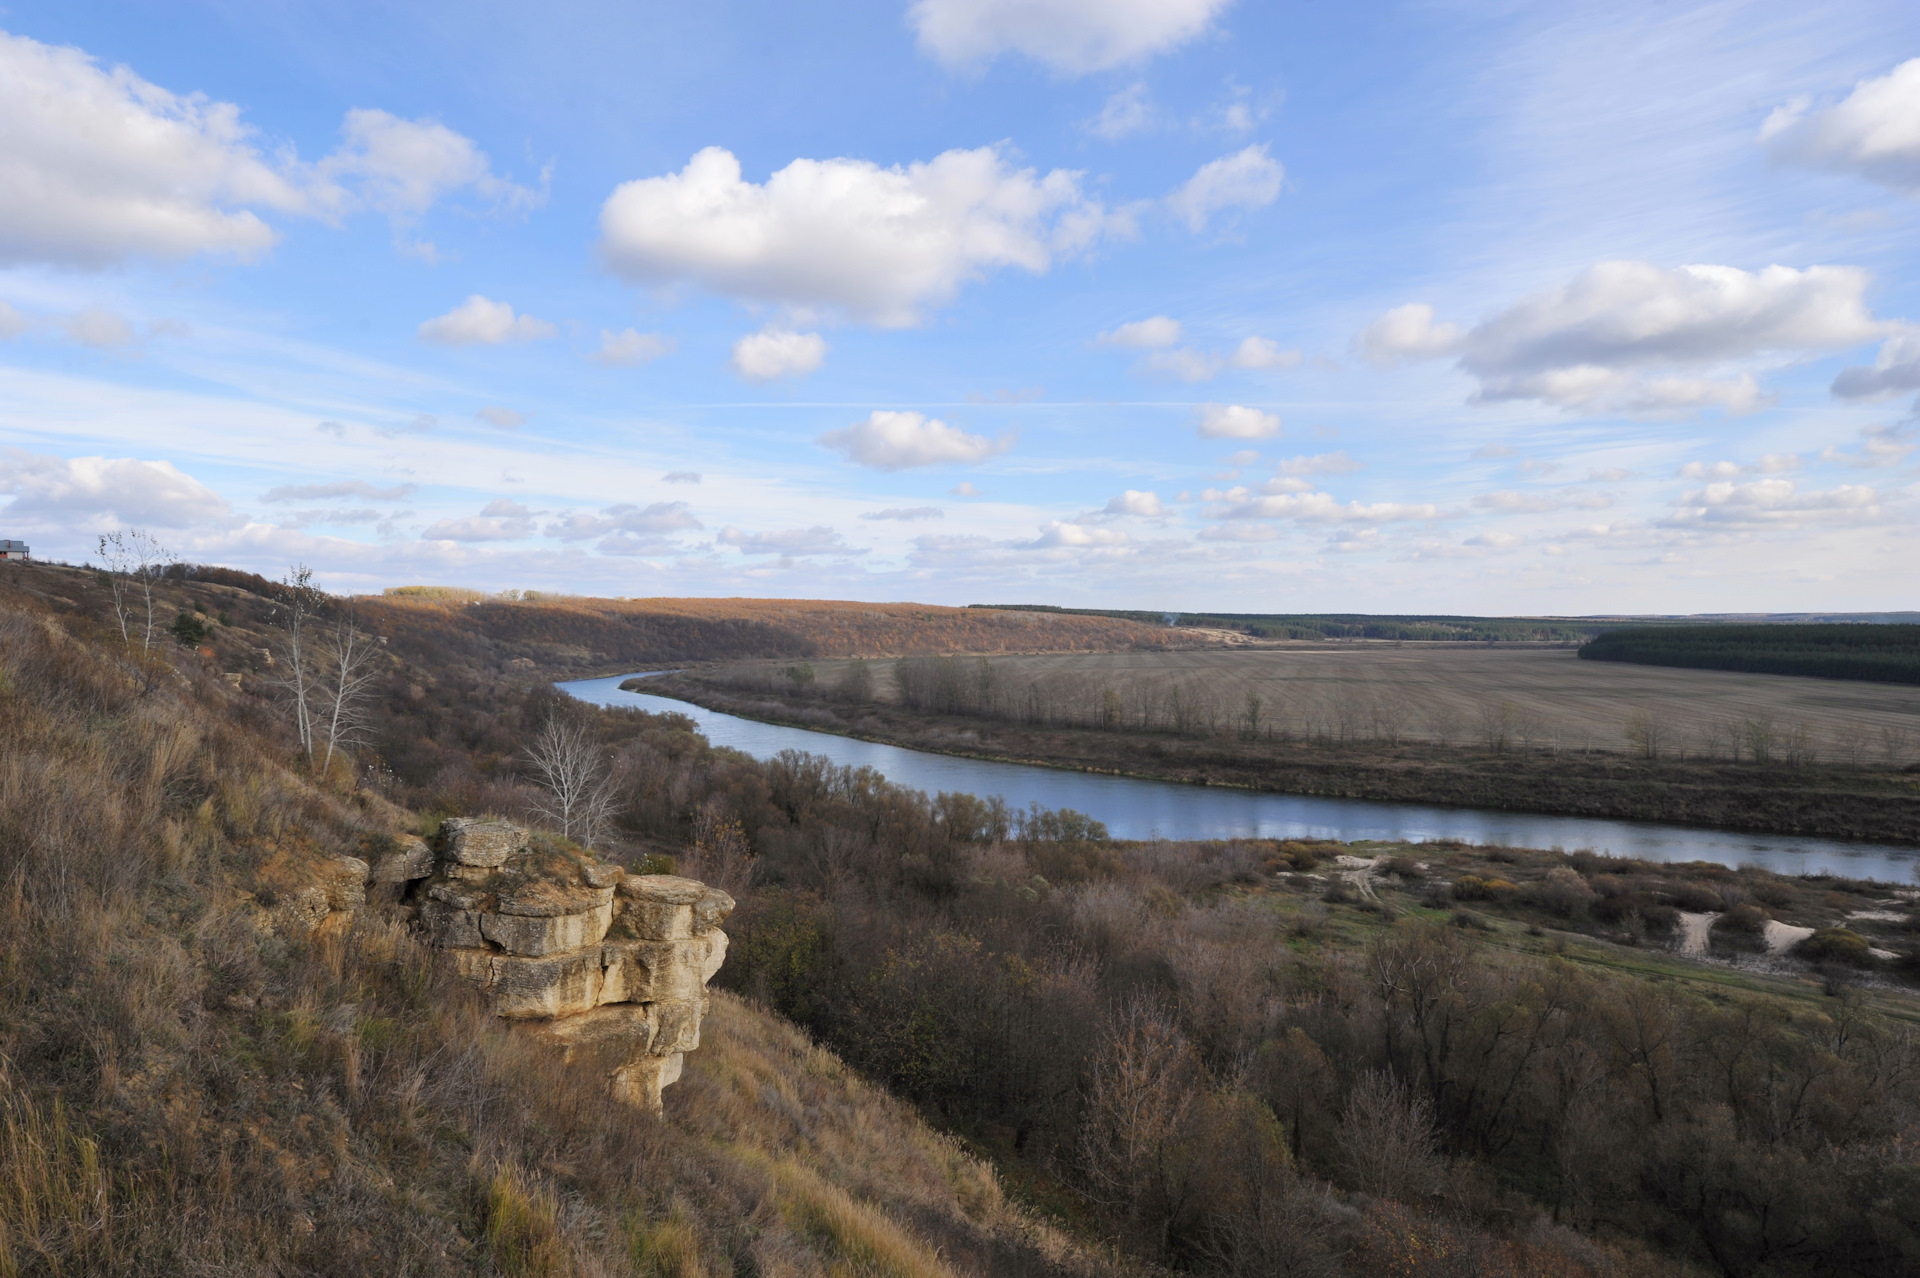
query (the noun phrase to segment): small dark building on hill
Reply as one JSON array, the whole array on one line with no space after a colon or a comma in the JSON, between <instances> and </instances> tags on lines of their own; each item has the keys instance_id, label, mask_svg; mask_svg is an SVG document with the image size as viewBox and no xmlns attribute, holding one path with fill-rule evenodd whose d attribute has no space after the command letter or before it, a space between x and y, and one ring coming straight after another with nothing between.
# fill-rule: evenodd
<instances>
[{"instance_id":1,"label":"small dark building on hill","mask_svg":"<svg viewBox=\"0 0 1920 1278\"><path fill-rule=\"evenodd\" d=\"M25 542L16 540L0 539L0 560L26 560L30 558L29 547Z\"/></svg>"}]
</instances>

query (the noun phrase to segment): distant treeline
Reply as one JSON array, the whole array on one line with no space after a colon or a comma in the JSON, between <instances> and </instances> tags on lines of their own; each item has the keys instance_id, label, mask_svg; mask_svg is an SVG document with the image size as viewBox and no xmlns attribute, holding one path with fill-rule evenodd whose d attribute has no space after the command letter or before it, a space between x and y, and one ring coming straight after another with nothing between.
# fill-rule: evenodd
<instances>
[{"instance_id":1,"label":"distant treeline","mask_svg":"<svg viewBox=\"0 0 1920 1278\"><path fill-rule=\"evenodd\" d=\"M1580 647L1579 658L1664 666L1794 675L1920 685L1920 624L1779 624L1775 623L1620 628L1603 633Z\"/></svg>"},{"instance_id":2,"label":"distant treeline","mask_svg":"<svg viewBox=\"0 0 1920 1278\"><path fill-rule=\"evenodd\" d=\"M1047 605L976 605L971 607L1010 611L1048 612L1107 617L1161 625L1232 630L1267 639L1352 639L1496 642L1580 642L1591 638L1618 621L1409 615L1389 616L1358 614L1241 614L1059 608Z\"/></svg>"}]
</instances>

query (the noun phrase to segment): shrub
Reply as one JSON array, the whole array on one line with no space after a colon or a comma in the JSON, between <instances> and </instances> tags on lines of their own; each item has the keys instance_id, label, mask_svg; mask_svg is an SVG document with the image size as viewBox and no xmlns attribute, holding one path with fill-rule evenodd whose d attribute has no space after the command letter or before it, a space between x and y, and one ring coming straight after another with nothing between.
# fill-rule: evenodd
<instances>
[{"instance_id":1,"label":"shrub","mask_svg":"<svg viewBox=\"0 0 1920 1278\"><path fill-rule=\"evenodd\" d=\"M206 639L210 628L204 619L192 612L181 612L176 617L168 629L177 642L186 647L197 647Z\"/></svg>"},{"instance_id":2,"label":"shrub","mask_svg":"<svg viewBox=\"0 0 1920 1278\"><path fill-rule=\"evenodd\" d=\"M1585 912L1598 896L1575 870L1562 866L1549 871L1543 880L1529 886L1528 899L1564 918Z\"/></svg>"},{"instance_id":3,"label":"shrub","mask_svg":"<svg viewBox=\"0 0 1920 1278\"><path fill-rule=\"evenodd\" d=\"M1683 883L1671 887L1668 892L1669 902L1679 910L1694 913L1717 913L1726 910L1728 903L1719 893L1702 885L1691 883Z\"/></svg>"},{"instance_id":4,"label":"shrub","mask_svg":"<svg viewBox=\"0 0 1920 1278\"><path fill-rule=\"evenodd\" d=\"M1771 917L1763 908L1750 904L1733 907L1715 919L1712 926L1713 930L1746 935L1759 935L1764 933L1766 924Z\"/></svg>"},{"instance_id":5,"label":"shrub","mask_svg":"<svg viewBox=\"0 0 1920 1278\"><path fill-rule=\"evenodd\" d=\"M1875 963L1866 939L1849 929L1836 927L1819 929L1793 947L1792 953L1797 957L1814 962L1839 962L1855 967L1868 967Z\"/></svg>"},{"instance_id":6,"label":"shrub","mask_svg":"<svg viewBox=\"0 0 1920 1278\"><path fill-rule=\"evenodd\" d=\"M1457 899L1486 901L1498 903L1510 899L1517 890L1513 883L1499 878L1484 878L1474 875L1463 875L1454 881L1451 890Z\"/></svg>"}]
</instances>

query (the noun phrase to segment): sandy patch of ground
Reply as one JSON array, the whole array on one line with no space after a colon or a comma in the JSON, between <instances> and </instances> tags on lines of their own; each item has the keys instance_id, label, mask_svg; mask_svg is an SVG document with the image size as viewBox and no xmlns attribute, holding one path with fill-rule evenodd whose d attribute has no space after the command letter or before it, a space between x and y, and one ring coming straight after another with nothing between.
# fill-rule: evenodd
<instances>
[{"instance_id":1,"label":"sandy patch of ground","mask_svg":"<svg viewBox=\"0 0 1920 1278\"><path fill-rule=\"evenodd\" d=\"M1784 954L1792 947L1813 934L1814 928L1791 925L1775 920L1768 920L1765 927L1764 937L1770 954L1777 955Z\"/></svg>"},{"instance_id":2,"label":"sandy patch of ground","mask_svg":"<svg viewBox=\"0 0 1920 1278\"><path fill-rule=\"evenodd\" d=\"M1336 858L1336 863L1342 870L1342 876L1364 899L1378 901L1373 881L1373 869L1379 858L1365 858L1342 854Z\"/></svg>"},{"instance_id":3,"label":"sandy patch of ground","mask_svg":"<svg viewBox=\"0 0 1920 1278\"><path fill-rule=\"evenodd\" d=\"M1857 910L1848 914L1846 918L1872 921L1897 922L1903 922L1908 915L1902 912L1883 910Z\"/></svg>"},{"instance_id":4,"label":"sandy patch of ground","mask_svg":"<svg viewBox=\"0 0 1920 1278\"><path fill-rule=\"evenodd\" d=\"M1708 953L1711 923L1720 915L1716 912L1692 913L1680 911L1680 954L1700 957Z\"/></svg>"}]
</instances>

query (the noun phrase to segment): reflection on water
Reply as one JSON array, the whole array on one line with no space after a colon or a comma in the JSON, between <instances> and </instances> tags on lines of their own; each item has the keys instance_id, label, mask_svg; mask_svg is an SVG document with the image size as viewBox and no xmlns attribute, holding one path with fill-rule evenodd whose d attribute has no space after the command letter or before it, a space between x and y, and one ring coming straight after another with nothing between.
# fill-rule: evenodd
<instances>
[{"instance_id":1,"label":"reflection on water","mask_svg":"<svg viewBox=\"0 0 1920 1278\"><path fill-rule=\"evenodd\" d=\"M954 757L744 719L674 700L619 689L626 676L558 683L560 690L589 703L687 715L712 743L765 759L790 748L828 757L838 764L871 767L899 785L932 793L942 791L1000 795L1013 807L1071 808L1102 820L1117 839L1203 839L1240 837L1411 840L1445 839L1536 848L1585 848L1661 861L1704 860L1734 866L1751 863L1786 875L1827 871L1850 877L1910 882L1920 850L1895 846L1743 833L1632 822L1265 793L1134 779Z\"/></svg>"}]
</instances>

